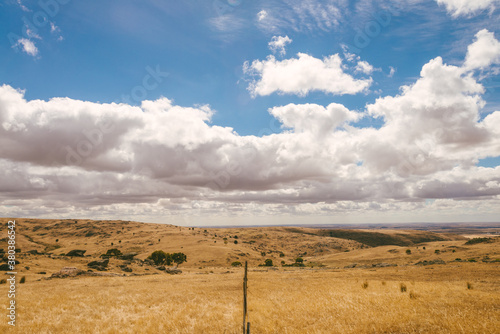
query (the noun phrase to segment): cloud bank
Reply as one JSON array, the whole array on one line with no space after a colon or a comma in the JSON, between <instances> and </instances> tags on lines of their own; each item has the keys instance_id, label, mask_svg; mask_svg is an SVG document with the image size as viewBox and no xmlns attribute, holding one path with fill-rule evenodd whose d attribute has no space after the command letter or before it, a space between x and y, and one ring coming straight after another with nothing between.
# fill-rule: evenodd
<instances>
[{"instance_id":1,"label":"cloud bank","mask_svg":"<svg viewBox=\"0 0 500 334\"><path fill-rule=\"evenodd\" d=\"M88 102L67 98L54 98L47 101L26 99L24 91L6 85L0 86L0 166L4 172L0 176L0 205L4 214L13 216L74 215L97 217L120 213L122 218L163 220L168 216L237 216L310 215L327 216L346 213L377 216L380 212L418 212L422 218L430 212L440 212L440 216L482 210L482 214L498 215L497 203L500 198L500 168L477 167L479 159L500 156L500 110L482 116L484 86L474 75L474 69L485 69L498 61L500 50L483 47L499 43L492 34L483 29L469 47L463 66L447 65L440 56L432 59L422 67L420 77L411 84L402 87L398 95L381 97L361 111L350 110L341 104L291 104L270 108L268 112L282 124L281 132L260 137L239 135L231 128L210 124L214 111L208 106L182 107L165 98L144 102L139 106ZM297 58L278 61L272 57L246 65L249 70L257 71L260 77L251 90L257 95L266 95L276 92L304 95L313 90L336 94L348 94L363 91L372 81L368 79L355 79L344 72L338 54L321 60L300 53ZM379 128L361 127L358 122L364 118L380 118L384 124ZM480 204L470 204L473 199L482 199ZM287 83L286 75L294 79Z\"/></svg>"}]
</instances>

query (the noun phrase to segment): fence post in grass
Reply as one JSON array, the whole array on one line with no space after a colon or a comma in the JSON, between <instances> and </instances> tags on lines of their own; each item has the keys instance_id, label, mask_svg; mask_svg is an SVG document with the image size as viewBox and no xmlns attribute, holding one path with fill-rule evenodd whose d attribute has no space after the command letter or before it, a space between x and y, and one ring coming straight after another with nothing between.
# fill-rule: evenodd
<instances>
[{"instance_id":1,"label":"fence post in grass","mask_svg":"<svg viewBox=\"0 0 500 334\"><path fill-rule=\"evenodd\" d=\"M248 282L247 274L248 264L246 260L245 263L245 267L243 283L243 334L250 334L250 325L249 321L247 324L247 280Z\"/></svg>"}]
</instances>

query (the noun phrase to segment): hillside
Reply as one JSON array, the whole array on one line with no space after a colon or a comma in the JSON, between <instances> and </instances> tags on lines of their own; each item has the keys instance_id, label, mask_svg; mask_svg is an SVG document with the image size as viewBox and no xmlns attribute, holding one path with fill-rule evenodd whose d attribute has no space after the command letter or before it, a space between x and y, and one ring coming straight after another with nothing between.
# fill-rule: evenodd
<instances>
[{"instance_id":1,"label":"hillside","mask_svg":"<svg viewBox=\"0 0 500 334\"><path fill-rule=\"evenodd\" d=\"M480 238L468 239L458 234L396 229L324 229L289 227L215 228L194 228L120 221L16 219L17 274L16 307L19 317L19 326L12 330L6 322L0 323L0 332L25 333L237 333L241 330L243 268L230 266L234 261L249 262L249 317L254 333L444 333L493 333L500 325L500 319L491 315L498 311L500 280L500 238L488 236L498 234L498 228L490 227ZM182 273L174 275L178 270L156 266L145 259L156 249L170 253L181 252L187 255L187 262L178 266ZM6 306L9 284L3 284L0 303ZM290 265L300 256L303 260L303 267L282 266L281 260ZM111 250L124 254L105 259L100 256ZM273 267L259 267L267 258L273 261ZM5 250L7 238L0 238L0 249ZM5 225L9 219L0 219L0 224Z\"/></svg>"},{"instance_id":2,"label":"hillside","mask_svg":"<svg viewBox=\"0 0 500 334\"><path fill-rule=\"evenodd\" d=\"M153 266L145 264L144 260L154 251L162 250L168 253L181 252L187 255L187 262L182 264L182 268L201 269L205 268L228 267L235 261L248 261L251 266L262 265L265 259L271 259L274 265L293 264L298 256L303 258L305 266L320 266L334 268L356 265L376 265L380 263L388 263L394 265L404 265L439 259L453 262L456 258L480 261L483 257L500 258L499 243L465 245L466 237L455 234L408 230L369 230L323 229L288 227L216 228L194 228L123 221L17 219L16 246L21 251L17 258L21 261L21 271L40 279L67 266L73 266L86 270L89 262L97 260L110 249L118 249L122 254L135 253L134 260L125 262L118 258L111 258L106 271L122 273L125 265L133 274L144 274L158 271ZM66 256L72 250L85 250L83 257ZM2 238L0 247L5 249L7 238ZM0 219L3 226L9 219ZM412 254L406 254L408 248Z\"/></svg>"}]
</instances>

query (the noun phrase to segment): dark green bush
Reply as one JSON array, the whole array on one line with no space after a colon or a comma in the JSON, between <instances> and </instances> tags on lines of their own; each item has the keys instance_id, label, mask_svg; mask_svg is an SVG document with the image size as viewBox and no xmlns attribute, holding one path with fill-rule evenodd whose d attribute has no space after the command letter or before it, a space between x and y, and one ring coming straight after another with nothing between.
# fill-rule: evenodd
<instances>
[{"instance_id":1,"label":"dark green bush","mask_svg":"<svg viewBox=\"0 0 500 334\"><path fill-rule=\"evenodd\" d=\"M486 238L473 238L469 240L464 244L466 245L470 245L480 243L488 243L493 242L493 240L492 238L488 238L484 237Z\"/></svg>"},{"instance_id":2,"label":"dark green bush","mask_svg":"<svg viewBox=\"0 0 500 334\"><path fill-rule=\"evenodd\" d=\"M156 266L157 265L162 265L166 264L167 265L171 265L172 263L172 256L169 254L161 250L157 250L159 251L155 251L147 258L153 260Z\"/></svg>"},{"instance_id":3,"label":"dark green bush","mask_svg":"<svg viewBox=\"0 0 500 334\"><path fill-rule=\"evenodd\" d=\"M187 256L183 253L174 253L170 255L172 256L171 257L173 262L179 265L185 262L187 262Z\"/></svg>"},{"instance_id":4,"label":"dark green bush","mask_svg":"<svg viewBox=\"0 0 500 334\"><path fill-rule=\"evenodd\" d=\"M122 252L118 249L114 248L112 249L108 249L106 253L106 254L101 255L101 257L117 257L122 255Z\"/></svg>"}]
</instances>

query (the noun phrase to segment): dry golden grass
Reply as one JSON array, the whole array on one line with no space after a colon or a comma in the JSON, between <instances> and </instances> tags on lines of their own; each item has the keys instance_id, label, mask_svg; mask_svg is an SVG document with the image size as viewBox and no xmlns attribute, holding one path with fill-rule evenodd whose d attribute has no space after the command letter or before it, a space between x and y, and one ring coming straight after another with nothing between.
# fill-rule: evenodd
<instances>
[{"instance_id":1,"label":"dry golden grass","mask_svg":"<svg viewBox=\"0 0 500 334\"><path fill-rule=\"evenodd\" d=\"M231 261L249 261L249 319L253 333L500 333L500 262L481 262L500 258L500 242L466 246L462 239L433 242L405 247L385 246L371 248L361 247L358 242L308 234L313 230L277 228L213 229L190 229L164 225L119 222L18 220L17 241L22 253L17 255L22 264L17 266L18 279L26 275L26 283L17 285L17 325L14 329L7 325L6 309L0 316L0 333L241 333L243 268L229 268ZM145 259L152 251L161 249L168 252L183 251L188 257L188 262L181 265L182 275L168 275L149 266L141 266L139 261L129 265L135 274L149 274L144 276L106 277L85 277L44 280L66 265L86 269L86 264L111 248L119 248L122 252L137 251L139 259ZM305 251L304 263L315 268L267 268L256 266L269 257L278 265L282 259L289 263ZM72 258L58 255L73 249L85 249L90 257ZM418 261L437 259L447 261L446 265L414 266ZM109 272L124 274L119 268L123 260L111 259ZM359 269L380 262L397 263L397 267ZM0 286L0 305L7 305L7 284ZM53 256L25 254L32 249L51 252ZM478 262L455 262L454 258L474 259ZM343 268L353 263L359 264L354 270ZM86 236L90 230L98 234ZM406 249L411 249L411 255L406 255ZM286 257L278 256L282 250Z\"/></svg>"},{"instance_id":2,"label":"dry golden grass","mask_svg":"<svg viewBox=\"0 0 500 334\"><path fill-rule=\"evenodd\" d=\"M365 270L327 270L295 269L275 271L258 271L254 268L249 269L249 319L253 333L497 333L500 326L500 287L498 267L468 263L455 272L455 280L447 281L448 269L435 267L431 276L422 268ZM177 276L159 275L128 277L89 277L74 279L58 279L29 282L18 288L18 324L12 333L240 333L242 313L242 268L229 273L221 269L210 275L192 271ZM473 290L467 289L467 280L476 275ZM0 332L7 332L7 325L4 321L0 326ZM400 283L407 285L407 292L401 292ZM366 289L361 288L365 280L369 284ZM2 294L1 301L5 306L6 296ZM485 279L479 275L489 272ZM387 278L392 276L400 277L393 280ZM478 266L483 269L478 276Z\"/></svg>"}]
</instances>

